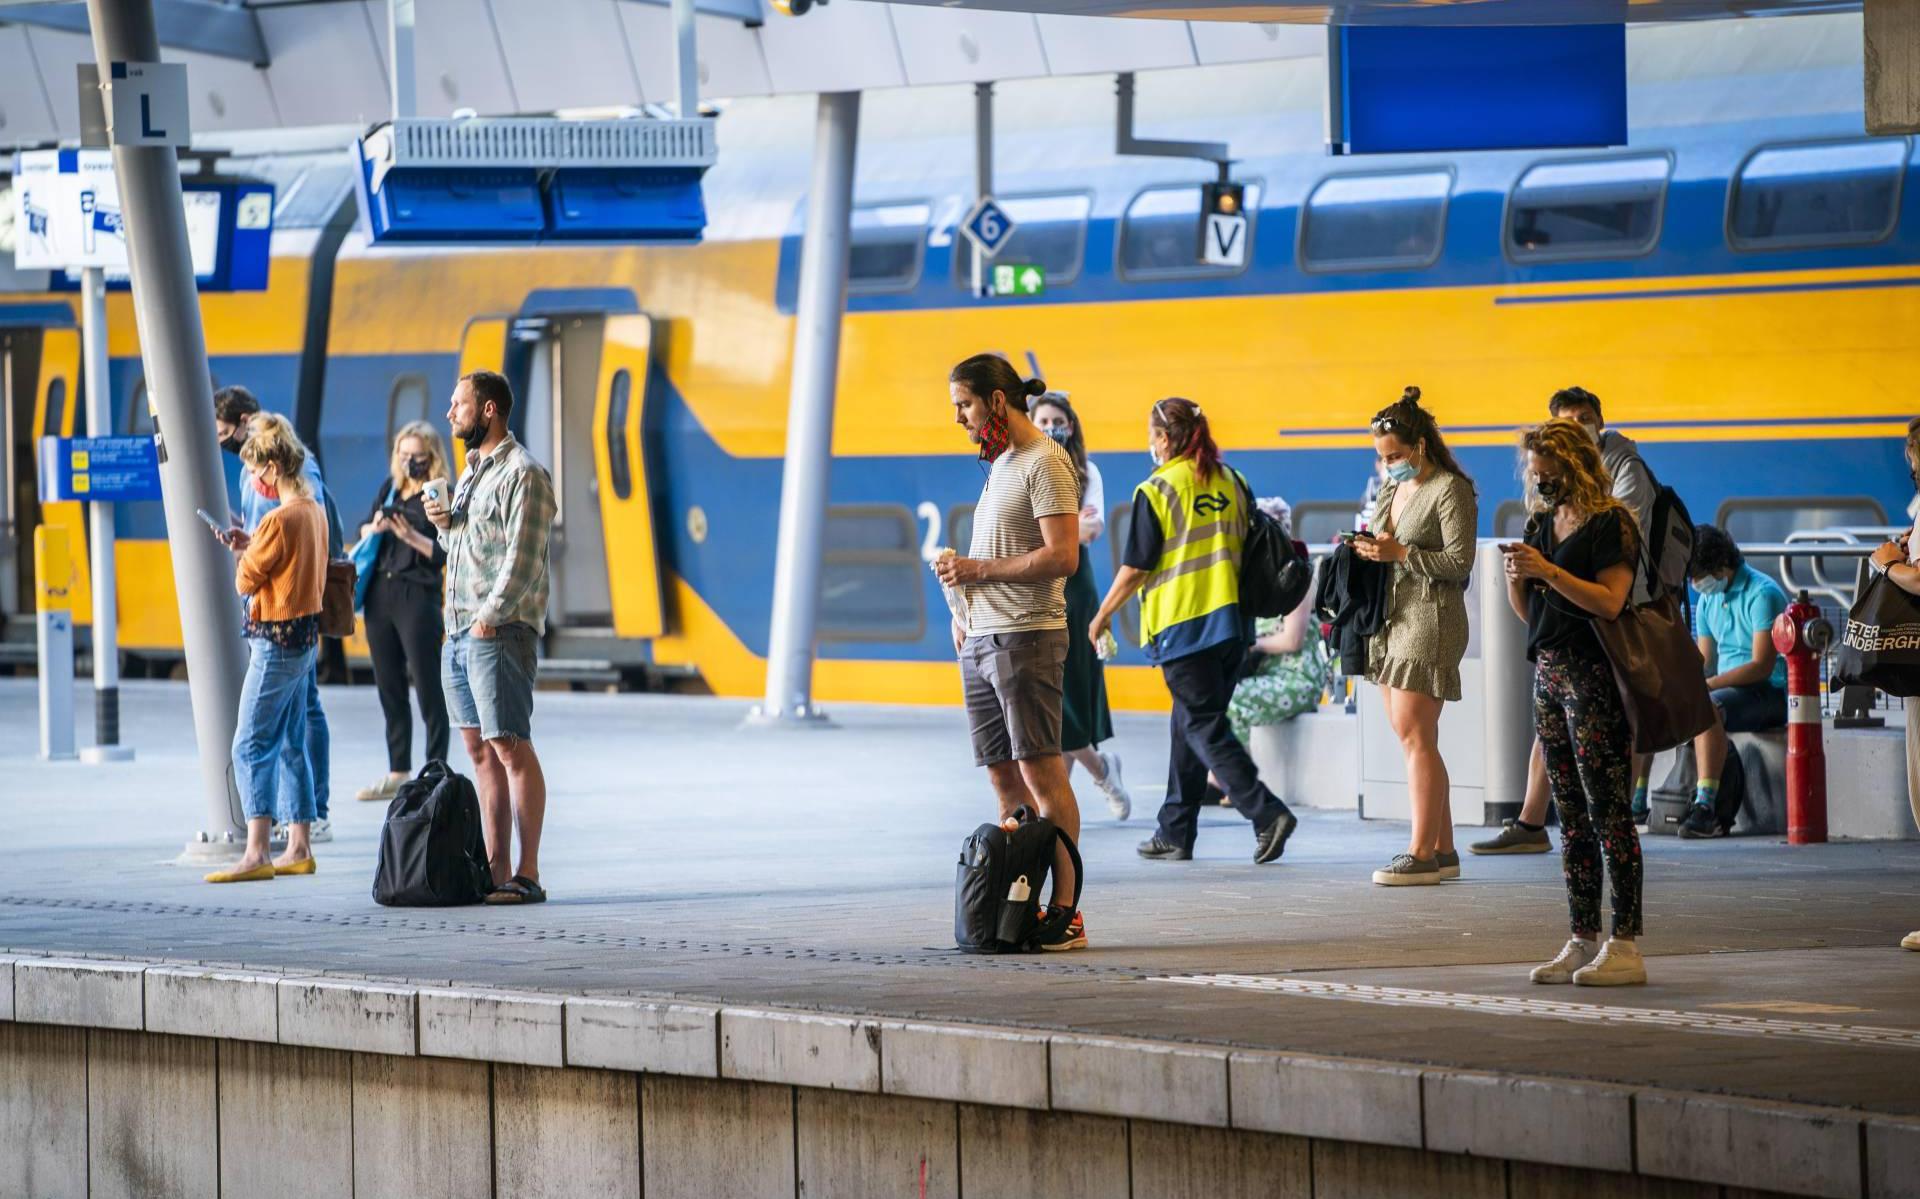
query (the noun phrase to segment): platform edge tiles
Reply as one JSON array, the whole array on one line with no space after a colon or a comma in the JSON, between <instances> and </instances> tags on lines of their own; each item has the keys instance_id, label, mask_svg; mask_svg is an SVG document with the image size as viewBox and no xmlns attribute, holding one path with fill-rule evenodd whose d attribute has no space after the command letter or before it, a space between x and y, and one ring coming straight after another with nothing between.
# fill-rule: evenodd
<instances>
[{"instance_id":1,"label":"platform edge tiles","mask_svg":"<svg viewBox=\"0 0 1920 1199\"><path fill-rule=\"evenodd\" d=\"M433 986L170 963L0 954L0 1132L26 1132L52 1102L147 1128L108 1151L130 1154L215 1134L184 1123L272 1120L272 1111L225 1112L221 1096L247 1094L244 1078L211 1088L215 1103L160 1106L86 1090L146 1061L197 1053L215 1072L257 1070L255 1044L302 1056L281 1078L313 1082L312 1103L401 1069L422 1088L446 1079L473 1102L447 1105L449 1125L432 1135L515 1176L553 1174L614 1194L671 1194L719 1181L686 1177L686 1146L629 1142L635 1112L669 1083L707 1143L740 1145L783 1126L803 1151L781 1160L770 1194L817 1194L823 1181L919 1169L961 1195L965 1180L1016 1170L1051 1179L1065 1163L1045 1161L1057 1130L1125 1143L1126 1126L1147 1137L1163 1125L1209 1128L1222 1143L1188 1174L1195 1194L1240 1185L1226 1175L1283 1158L1302 1165L1314 1194L1430 1180L1487 1169L1562 1172L1591 1196L1643 1194L1635 1175L1841 1199L1888 1199L1920 1193L1920 1120L1722 1095L1174 1042L651 999ZM164 1163L89 1161L102 1139L84 1135L33 1139L23 1154L0 1155L0 1194L31 1184L47 1193L85 1193L86 1181ZM1112 1161L1062 1174L1064 1193L1096 1195L1132 1166L1123 1151ZM501 1089L539 1096L537 1111L498 1111ZM414 1167L351 1157L357 1179ZM343 1155L362 1138L350 1122L331 1129ZM718 1175L766 1165L714 1158ZM267 1138L313 1135L293 1127L254 1129ZM969 1139L966 1130L991 1125L998 1133ZM1369 1178L1332 1178L1364 1165ZM279 1105L297 1123L300 1102Z\"/></svg>"}]
</instances>

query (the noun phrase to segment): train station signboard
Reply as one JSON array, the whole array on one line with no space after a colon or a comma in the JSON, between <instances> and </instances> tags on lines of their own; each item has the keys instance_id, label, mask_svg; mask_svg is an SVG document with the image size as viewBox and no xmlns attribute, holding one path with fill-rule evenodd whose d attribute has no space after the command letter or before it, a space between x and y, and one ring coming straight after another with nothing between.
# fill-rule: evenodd
<instances>
[{"instance_id":1,"label":"train station signboard","mask_svg":"<svg viewBox=\"0 0 1920 1199\"><path fill-rule=\"evenodd\" d=\"M1032 297L1045 294L1045 268L1032 264L997 263L992 266L990 281L990 291L993 296Z\"/></svg>"},{"instance_id":2,"label":"train station signboard","mask_svg":"<svg viewBox=\"0 0 1920 1199\"><path fill-rule=\"evenodd\" d=\"M50 436L42 439L40 457L40 502L67 501L117 502L162 499L156 441L150 436L71 438Z\"/></svg>"},{"instance_id":3,"label":"train station signboard","mask_svg":"<svg viewBox=\"0 0 1920 1199\"><path fill-rule=\"evenodd\" d=\"M1010 240L1016 226L1003 208L991 197L982 197L967 214L961 223L961 232L988 258L994 257Z\"/></svg>"}]
</instances>

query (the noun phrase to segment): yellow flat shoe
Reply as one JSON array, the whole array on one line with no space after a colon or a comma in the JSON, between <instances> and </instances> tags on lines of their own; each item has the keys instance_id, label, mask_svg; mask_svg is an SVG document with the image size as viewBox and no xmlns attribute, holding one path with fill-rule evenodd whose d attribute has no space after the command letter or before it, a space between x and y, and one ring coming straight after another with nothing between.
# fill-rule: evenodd
<instances>
[{"instance_id":1,"label":"yellow flat shoe","mask_svg":"<svg viewBox=\"0 0 1920 1199\"><path fill-rule=\"evenodd\" d=\"M274 866L275 873L282 876L289 875L311 875L315 873L317 868L315 859L310 857L286 866Z\"/></svg>"},{"instance_id":2,"label":"yellow flat shoe","mask_svg":"<svg viewBox=\"0 0 1920 1199\"><path fill-rule=\"evenodd\" d=\"M1902 947L1908 950L1916 951L1920 951L1920 931L1916 931L1905 936L1901 943Z\"/></svg>"},{"instance_id":3,"label":"yellow flat shoe","mask_svg":"<svg viewBox=\"0 0 1920 1199\"><path fill-rule=\"evenodd\" d=\"M276 875L276 869L270 862L254 869L243 871L231 870L208 873L204 877L204 881L210 883L230 883L272 880Z\"/></svg>"}]
</instances>

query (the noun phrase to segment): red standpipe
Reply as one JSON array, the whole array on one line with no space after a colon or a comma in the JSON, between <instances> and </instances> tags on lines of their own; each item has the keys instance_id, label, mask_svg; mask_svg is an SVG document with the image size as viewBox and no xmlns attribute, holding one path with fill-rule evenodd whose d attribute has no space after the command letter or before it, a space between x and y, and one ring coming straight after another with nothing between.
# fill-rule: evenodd
<instances>
[{"instance_id":1,"label":"red standpipe","mask_svg":"<svg viewBox=\"0 0 1920 1199\"><path fill-rule=\"evenodd\" d=\"M1804 591L1773 624L1772 636L1776 649L1786 658L1788 669L1788 750L1786 768L1788 839L1790 844L1824 843L1827 839L1826 765L1824 754L1818 652L1831 637L1831 629Z\"/></svg>"}]
</instances>

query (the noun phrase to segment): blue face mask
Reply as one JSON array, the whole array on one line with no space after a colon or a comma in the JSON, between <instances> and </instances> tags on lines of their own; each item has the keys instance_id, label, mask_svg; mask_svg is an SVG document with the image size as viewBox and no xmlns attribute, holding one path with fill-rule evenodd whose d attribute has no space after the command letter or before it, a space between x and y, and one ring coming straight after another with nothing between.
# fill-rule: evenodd
<instances>
[{"instance_id":1,"label":"blue face mask","mask_svg":"<svg viewBox=\"0 0 1920 1199\"><path fill-rule=\"evenodd\" d=\"M1069 426L1056 426L1047 430L1047 435L1064 448L1069 444L1071 437L1071 430Z\"/></svg>"},{"instance_id":2,"label":"blue face mask","mask_svg":"<svg viewBox=\"0 0 1920 1199\"><path fill-rule=\"evenodd\" d=\"M1404 483L1415 478L1420 471L1407 459L1388 465L1386 469L1386 475L1389 480L1398 483Z\"/></svg>"},{"instance_id":3,"label":"blue face mask","mask_svg":"<svg viewBox=\"0 0 1920 1199\"><path fill-rule=\"evenodd\" d=\"M1729 580L1715 576L1709 576L1694 582L1695 589L1703 596L1714 595L1722 593L1726 590L1729 584Z\"/></svg>"}]
</instances>

